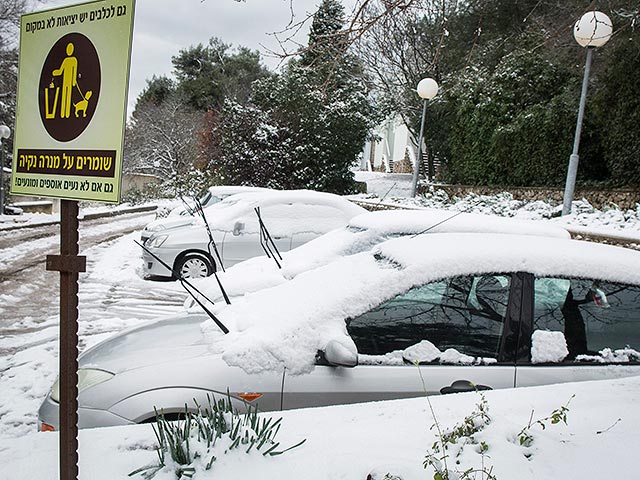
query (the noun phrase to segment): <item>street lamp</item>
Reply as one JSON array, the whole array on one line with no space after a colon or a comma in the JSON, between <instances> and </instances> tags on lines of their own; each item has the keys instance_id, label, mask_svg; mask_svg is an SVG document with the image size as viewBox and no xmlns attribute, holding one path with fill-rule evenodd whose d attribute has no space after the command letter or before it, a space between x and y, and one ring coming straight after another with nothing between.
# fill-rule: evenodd
<instances>
[{"instance_id":1,"label":"street lamp","mask_svg":"<svg viewBox=\"0 0 640 480\"><path fill-rule=\"evenodd\" d=\"M422 142L424 130L425 117L427 104L427 100L430 100L434 98L438 92L438 84L433 78L423 78L418 84L416 89L419 96L424 99L420 133L418 139L418 151L416 160L414 166L412 184L412 197L416 196L419 173L419 166L421 161L422 151ZM433 172L429 172L430 175Z\"/></svg>"},{"instance_id":2,"label":"street lamp","mask_svg":"<svg viewBox=\"0 0 640 480\"><path fill-rule=\"evenodd\" d=\"M9 137L11 133L11 131L9 127L5 125L0 125L0 215L4 214L5 212L4 206L5 202L4 185L4 172L5 164L4 147L3 140Z\"/></svg>"},{"instance_id":3,"label":"street lamp","mask_svg":"<svg viewBox=\"0 0 640 480\"><path fill-rule=\"evenodd\" d=\"M578 116L574 140L573 152L570 157L564 193L562 215L567 215L571 213L572 202L579 160L578 152L586 99L588 80L592 60L593 50L597 47L604 45L610 38L612 34L612 23L609 17L603 13L598 11L592 11L583 15L576 23L574 27L574 37L578 44L586 48L587 52Z\"/></svg>"}]
</instances>

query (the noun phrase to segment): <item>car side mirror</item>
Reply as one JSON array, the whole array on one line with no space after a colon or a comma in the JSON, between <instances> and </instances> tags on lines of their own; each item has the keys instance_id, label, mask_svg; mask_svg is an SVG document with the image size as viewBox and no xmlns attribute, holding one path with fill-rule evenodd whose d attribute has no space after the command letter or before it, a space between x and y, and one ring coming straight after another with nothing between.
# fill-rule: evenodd
<instances>
[{"instance_id":1,"label":"car side mirror","mask_svg":"<svg viewBox=\"0 0 640 480\"><path fill-rule=\"evenodd\" d=\"M331 340L326 346L323 352L324 354L324 358L328 364L332 366L355 367L358 363L358 355L354 348L350 348L335 340Z\"/></svg>"},{"instance_id":2,"label":"car side mirror","mask_svg":"<svg viewBox=\"0 0 640 480\"><path fill-rule=\"evenodd\" d=\"M238 236L242 234L245 228L245 226L244 222L240 221L236 221L233 228L233 234L234 236Z\"/></svg>"}]
</instances>

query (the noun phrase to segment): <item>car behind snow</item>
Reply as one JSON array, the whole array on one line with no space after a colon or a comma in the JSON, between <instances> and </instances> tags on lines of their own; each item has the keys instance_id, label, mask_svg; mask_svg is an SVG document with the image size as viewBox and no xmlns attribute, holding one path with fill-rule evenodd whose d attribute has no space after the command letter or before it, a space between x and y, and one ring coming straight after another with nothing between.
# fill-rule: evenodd
<instances>
[{"instance_id":1,"label":"car behind snow","mask_svg":"<svg viewBox=\"0 0 640 480\"><path fill-rule=\"evenodd\" d=\"M230 197L206 209L205 216L220 257L218 258L208 235L207 226L200 220L188 226L160 232L152 236L145 244L146 249L143 254L144 272L145 276L172 276L174 272L185 278L201 278L245 260L265 253L264 243L267 233L280 253L288 251L334 229L344 226L353 217L367 211L342 197L331 194L304 190L286 191L272 191L238 194ZM266 228L262 229L261 220Z\"/></svg>"},{"instance_id":2,"label":"car behind snow","mask_svg":"<svg viewBox=\"0 0 640 480\"><path fill-rule=\"evenodd\" d=\"M422 235L389 240L368 251L344 257L298 276L286 283L250 294L217 312L231 332L226 336L203 314L185 314L121 333L87 350L79 359L79 427L89 427L138 423L155 419L154 407L174 414L205 403L207 394L227 395L240 405L250 398L264 411L388 399L489 388L503 388L640 375L640 251L565 239L516 235L467 233ZM58 427L58 393L55 385L39 410L40 425ZM423 369L424 385L417 369Z\"/></svg>"}]
</instances>

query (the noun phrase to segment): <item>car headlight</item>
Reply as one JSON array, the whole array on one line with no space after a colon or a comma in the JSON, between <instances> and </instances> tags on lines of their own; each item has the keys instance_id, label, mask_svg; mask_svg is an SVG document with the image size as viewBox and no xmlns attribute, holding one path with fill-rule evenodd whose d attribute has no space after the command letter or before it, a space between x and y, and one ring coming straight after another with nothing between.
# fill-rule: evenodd
<instances>
[{"instance_id":1,"label":"car headlight","mask_svg":"<svg viewBox=\"0 0 640 480\"><path fill-rule=\"evenodd\" d=\"M159 247L165 242L168 237L168 235L158 235L152 237L147 241L146 246L150 248L155 248Z\"/></svg>"},{"instance_id":2,"label":"car headlight","mask_svg":"<svg viewBox=\"0 0 640 480\"><path fill-rule=\"evenodd\" d=\"M115 374L103 370L83 368L78 370L78 393L79 393L89 388L109 380L115 376ZM51 399L59 403L60 394L59 387L59 376L51 389L50 395Z\"/></svg>"}]
</instances>

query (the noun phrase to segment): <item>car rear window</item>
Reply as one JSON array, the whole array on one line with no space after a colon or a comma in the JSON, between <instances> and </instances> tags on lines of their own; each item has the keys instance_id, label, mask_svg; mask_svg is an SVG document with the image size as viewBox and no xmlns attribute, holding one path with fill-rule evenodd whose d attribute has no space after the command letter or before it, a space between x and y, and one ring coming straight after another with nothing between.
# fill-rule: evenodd
<instances>
[{"instance_id":1,"label":"car rear window","mask_svg":"<svg viewBox=\"0 0 640 480\"><path fill-rule=\"evenodd\" d=\"M535 278L534 316L533 323L534 330L561 332L564 336L568 353L562 361L580 363L640 363L640 287L632 285L589 279Z\"/></svg>"}]
</instances>

